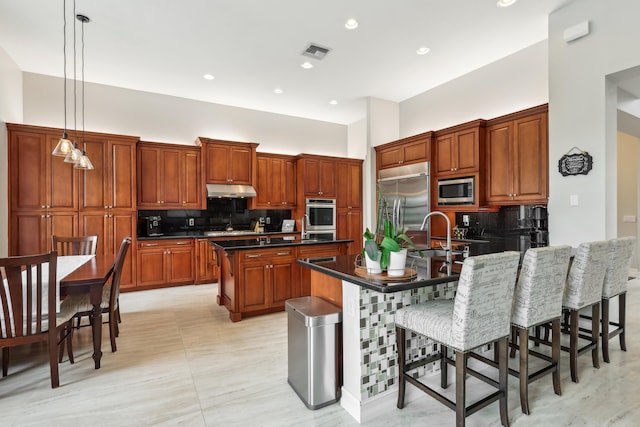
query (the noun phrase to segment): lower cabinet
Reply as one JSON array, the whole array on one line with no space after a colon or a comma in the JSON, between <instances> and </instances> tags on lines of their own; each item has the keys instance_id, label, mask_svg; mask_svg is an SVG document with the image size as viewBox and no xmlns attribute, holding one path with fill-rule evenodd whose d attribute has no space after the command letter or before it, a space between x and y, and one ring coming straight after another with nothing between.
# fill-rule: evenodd
<instances>
[{"instance_id":1,"label":"lower cabinet","mask_svg":"<svg viewBox=\"0 0 640 427\"><path fill-rule=\"evenodd\" d=\"M239 321L244 317L278 311L282 311L286 300L294 297L294 289L297 283L297 274L296 251L295 247L271 248L270 249L224 252L222 261L221 278L219 285L218 303L225 306L229 311L231 321Z\"/></svg>"},{"instance_id":2,"label":"lower cabinet","mask_svg":"<svg viewBox=\"0 0 640 427\"><path fill-rule=\"evenodd\" d=\"M213 283L218 281L219 273L219 264L216 250L210 243L213 239L197 239L196 242L195 252L196 260L196 284Z\"/></svg>"},{"instance_id":3,"label":"lower cabinet","mask_svg":"<svg viewBox=\"0 0 640 427\"><path fill-rule=\"evenodd\" d=\"M320 258L325 257L330 258L334 256L347 254L347 244L319 244L315 245L301 246L298 250L298 258ZM311 270L307 268L299 268L299 283L298 296L311 296Z\"/></svg>"},{"instance_id":4,"label":"lower cabinet","mask_svg":"<svg viewBox=\"0 0 640 427\"><path fill-rule=\"evenodd\" d=\"M138 241L138 260L138 287L166 285L193 284L195 280L194 243L194 239L165 239L161 240Z\"/></svg>"}]
</instances>

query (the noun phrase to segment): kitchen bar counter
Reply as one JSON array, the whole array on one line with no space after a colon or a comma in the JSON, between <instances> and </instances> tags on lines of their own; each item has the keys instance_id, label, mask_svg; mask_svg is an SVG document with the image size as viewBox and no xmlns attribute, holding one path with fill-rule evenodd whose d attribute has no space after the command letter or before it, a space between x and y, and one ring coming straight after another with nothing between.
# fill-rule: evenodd
<instances>
[{"instance_id":1,"label":"kitchen bar counter","mask_svg":"<svg viewBox=\"0 0 640 427\"><path fill-rule=\"evenodd\" d=\"M182 231L166 232L161 235L153 236L138 236L136 240L150 240L169 239L192 238L213 238L223 240L230 238L247 237L247 238L256 236L256 238L263 237L299 236L301 232L268 232L258 233L253 231L247 230L219 231L204 231L200 230L186 231Z\"/></svg>"},{"instance_id":2,"label":"kitchen bar counter","mask_svg":"<svg viewBox=\"0 0 640 427\"><path fill-rule=\"evenodd\" d=\"M296 237L264 237L236 240L211 241L210 245L226 251L233 251L255 249L262 249L283 247L302 246L332 244L347 244L352 242L352 240L322 240L318 239L308 240L303 240Z\"/></svg>"}]
</instances>

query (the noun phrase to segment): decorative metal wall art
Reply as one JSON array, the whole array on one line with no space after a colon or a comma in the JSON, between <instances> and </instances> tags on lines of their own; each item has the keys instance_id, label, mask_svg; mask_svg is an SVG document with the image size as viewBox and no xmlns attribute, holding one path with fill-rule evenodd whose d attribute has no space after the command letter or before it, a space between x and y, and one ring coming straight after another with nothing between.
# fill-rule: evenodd
<instances>
[{"instance_id":1,"label":"decorative metal wall art","mask_svg":"<svg viewBox=\"0 0 640 427\"><path fill-rule=\"evenodd\" d=\"M564 176L587 175L592 168L593 164L592 156L587 152L575 147L573 147L558 160L558 171Z\"/></svg>"}]
</instances>

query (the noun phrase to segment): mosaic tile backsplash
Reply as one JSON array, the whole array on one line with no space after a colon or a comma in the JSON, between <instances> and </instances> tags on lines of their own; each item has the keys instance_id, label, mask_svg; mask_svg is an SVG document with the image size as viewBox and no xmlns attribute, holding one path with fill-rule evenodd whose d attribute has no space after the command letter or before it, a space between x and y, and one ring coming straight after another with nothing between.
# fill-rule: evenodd
<instances>
[{"instance_id":1,"label":"mosaic tile backsplash","mask_svg":"<svg viewBox=\"0 0 640 427\"><path fill-rule=\"evenodd\" d=\"M451 282L413 290L394 293L379 293L371 290L361 289L359 298L360 312L360 320L361 364L362 368L361 377L361 392L362 400L368 399L393 387L397 381L397 359L394 314L397 309L410 305L436 299L451 299L455 297L456 282ZM411 361L437 352L437 344L423 337L408 333L407 338L411 351L407 353L407 361ZM434 362L416 369L414 376L419 377L440 368Z\"/></svg>"}]
</instances>

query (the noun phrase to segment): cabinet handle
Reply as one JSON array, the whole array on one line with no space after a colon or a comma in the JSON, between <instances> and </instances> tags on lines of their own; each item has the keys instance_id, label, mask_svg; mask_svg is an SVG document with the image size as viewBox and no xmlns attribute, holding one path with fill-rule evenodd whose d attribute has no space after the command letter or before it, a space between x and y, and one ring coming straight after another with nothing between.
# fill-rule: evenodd
<instances>
[{"instance_id":1,"label":"cabinet handle","mask_svg":"<svg viewBox=\"0 0 640 427\"><path fill-rule=\"evenodd\" d=\"M260 254L247 254L246 257L249 258L257 258L261 256Z\"/></svg>"},{"instance_id":2,"label":"cabinet handle","mask_svg":"<svg viewBox=\"0 0 640 427\"><path fill-rule=\"evenodd\" d=\"M190 242L181 241L179 242L174 243L177 245L188 245L189 243Z\"/></svg>"},{"instance_id":3,"label":"cabinet handle","mask_svg":"<svg viewBox=\"0 0 640 427\"><path fill-rule=\"evenodd\" d=\"M321 191L317 193L320 195L321 195L324 193Z\"/></svg>"},{"instance_id":4,"label":"cabinet handle","mask_svg":"<svg viewBox=\"0 0 640 427\"><path fill-rule=\"evenodd\" d=\"M41 218L46 218L46 215L41 215Z\"/></svg>"},{"instance_id":5,"label":"cabinet handle","mask_svg":"<svg viewBox=\"0 0 640 427\"><path fill-rule=\"evenodd\" d=\"M158 244L156 243L147 243L145 244L142 245L146 247L154 246L158 246Z\"/></svg>"},{"instance_id":6,"label":"cabinet handle","mask_svg":"<svg viewBox=\"0 0 640 427\"><path fill-rule=\"evenodd\" d=\"M289 255L289 252L278 252L277 254L278 256Z\"/></svg>"},{"instance_id":7,"label":"cabinet handle","mask_svg":"<svg viewBox=\"0 0 640 427\"><path fill-rule=\"evenodd\" d=\"M41 209L46 209L46 205L41 205Z\"/></svg>"}]
</instances>

